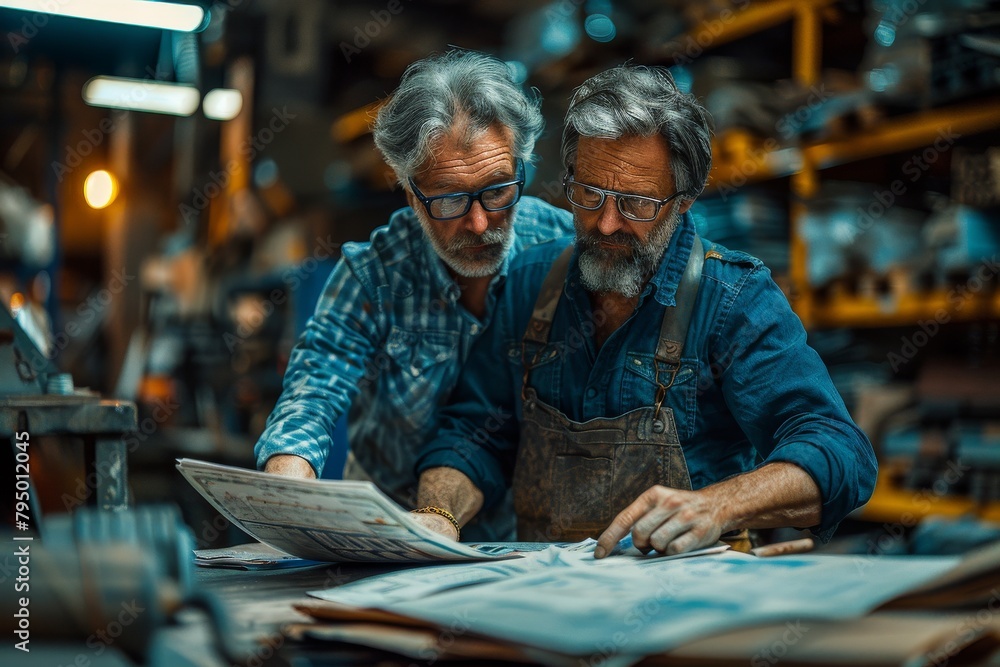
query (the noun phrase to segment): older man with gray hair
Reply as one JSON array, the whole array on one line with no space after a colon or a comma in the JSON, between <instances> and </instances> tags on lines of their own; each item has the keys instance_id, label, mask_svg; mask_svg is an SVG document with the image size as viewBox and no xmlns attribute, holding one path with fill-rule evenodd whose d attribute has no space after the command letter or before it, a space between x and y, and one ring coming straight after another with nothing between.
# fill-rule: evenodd
<instances>
[{"instance_id":1,"label":"older man with gray hair","mask_svg":"<svg viewBox=\"0 0 1000 667\"><path fill-rule=\"evenodd\" d=\"M674 554L713 544L722 537L746 550L746 529L799 525L827 540L841 519L868 499L875 485L876 463L870 442L852 421L819 356L808 346L802 325L761 261L700 239L688 211L706 185L711 164L710 119L693 97L678 91L667 69L628 65L596 75L574 92L563 133L564 188L575 217L576 242L547 242L520 255L514 262L490 332L476 343L453 395L455 402L442 412L440 433L421 452L419 503L439 511L420 520L446 535L457 536L457 528L483 506L491 507L512 484L520 540L561 541L600 536L594 556L603 557L630 531L636 548ZM490 409L516 415L484 438L475 431Z\"/></svg>"},{"instance_id":2,"label":"older man with gray hair","mask_svg":"<svg viewBox=\"0 0 1000 667\"><path fill-rule=\"evenodd\" d=\"M436 409L447 400L472 345L488 327L511 255L537 242L573 233L570 213L523 195L524 169L543 126L538 97L527 95L512 79L505 63L484 54L457 50L415 62L405 72L399 86L379 112L374 129L375 143L403 186L410 206L394 213L387 224L375 230L367 243L346 243L316 309L288 362L283 392L255 448L258 466L268 472L315 478L324 468L336 420L348 411L349 454L344 477L371 480L403 506L415 506L417 483L414 470L417 448L438 430ZM481 539L503 539L513 533L513 513L499 506L472 535Z\"/></svg>"}]
</instances>

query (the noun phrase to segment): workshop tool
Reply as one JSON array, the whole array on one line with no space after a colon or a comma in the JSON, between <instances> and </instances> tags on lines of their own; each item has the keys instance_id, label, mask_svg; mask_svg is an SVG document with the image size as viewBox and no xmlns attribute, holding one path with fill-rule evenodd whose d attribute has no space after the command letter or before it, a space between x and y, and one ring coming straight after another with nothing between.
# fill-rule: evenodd
<instances>
[{"instance_id":1,"label":"workshop tool","mask_svg":"<svg viewBox=\"0 0 1000 667\"><path fill-rule=\"evenodd\" d=\"M0 631L16 638L19 625L18 610L25 606L30 622L30 636L33 647L56 643L80 643L95 658L112 649L123 653L136 662L149 665L149 654L159 631L176 622L182 609L199 608L206 612L220 656L235 665L247 664L256 648L239 642L228 611L218 598L194 587L193 556L194 538L174 506L147 506L114 512L92 508L80 508L71 516L47 517L42 524L42 540L25 541L27 580L30 586L30 605L21 605L17 595L0 597Z\"/></svg>"}]
</instances>

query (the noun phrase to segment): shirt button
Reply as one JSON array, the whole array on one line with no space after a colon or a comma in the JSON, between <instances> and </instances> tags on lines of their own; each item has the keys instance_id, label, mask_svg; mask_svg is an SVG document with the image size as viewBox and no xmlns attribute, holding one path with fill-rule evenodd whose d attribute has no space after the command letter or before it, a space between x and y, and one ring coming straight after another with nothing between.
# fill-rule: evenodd
<instances>
[{"instance_id":1,"label":"shirt button","mask_svg":"<svg viewBox=\"0 0 1000 667\"><path fill-rule=\"evenodd\" d=\"M470 332L474 335L479 333L480 329L480 327L476 324L472 324L470 328Z\"/></svg>"},{"instance_id":2,"label":"shirt button","mask_svg":"<svg viewBox=\"0 0 1000 667\"><path fill-rule=\"evenodd\" d=\"M586 392L586 396L591 399L597 396L598 392L596 388L590 387Z\"/></svg>"},{"instance_id":3,"label":"shirt button","mask_svg":"<svg viewBox=\"0 0 1000 667\"><path fill-rule=\"evenodd\" d=\"M633 360L634 365L638 366L642 366L642 362L640 359L636 358Z\"/></svg>"}]
</instances>

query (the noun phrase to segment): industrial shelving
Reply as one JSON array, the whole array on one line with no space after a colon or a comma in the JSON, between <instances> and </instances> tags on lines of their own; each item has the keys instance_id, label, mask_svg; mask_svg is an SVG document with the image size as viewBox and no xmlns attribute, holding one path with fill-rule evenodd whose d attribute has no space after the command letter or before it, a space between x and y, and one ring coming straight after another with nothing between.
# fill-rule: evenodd
<instances>
[{"instance_id":1,"label":"industrial shelving","mask_svg":"<svg viewBox=\"0 0 1000 667\"><path fill-rule=\"evenodd\" d=\"M929 146L945 127L955 135L968 136L1000 128L1000 98L951 105L884 119L863 129L816 141L785 145L773 140L761 141L739 131L716 138L713 147L715 158L708 191L783 178L789 180L789 275L780 277L793 308L808 329L912 326L925 321L951 322L992 319L1000 321L1000 292L984 290L954 298L955 290L944 287L918 291L911 289L882 294L833 291L821 295L809 282L807 264L809 248L802 233L808 202L818 194L822 170L869 159L892 155ZM793 30L792 77L805 90L817 84L820 80L822 27L825 16L837 9L834 0L778 0L751 4L710 21L714 28L711 42L703 46L705 51L791 21ZM960 495L935 495L933 503L914 504L915 491L897 487L898 470L891 462L884 462L874 495L861 514L868 521L915 522L931 514L945 516L976 515L985 520L1000 521L1000 502L982 503ZM681 43L699 38L702 29L681 37Z\"/></svg>"},{"instance_id":2,"label":"industrial shelving","mask_svg":"<svg viewBox=\"0 0 1000 667\"><path fill-rule=\"evenodd\" d=\"M807 328L838 327L869 327L911 325L946 314L950 321L1000 317L1000 295L986 295L963 301L959 307L949 298L947 289L916 293L887 294L878 296L837 294L820 301L807 276L808 247L800 231L807 201L817 194L822 170L860 160L893 154L930 145L944 128L962 137L1000 128L1000 98L935 108L881 121L875 126L826 140L792 146L755 142L742 137L734 142L725 137L715 143L716 158L710 181L710 189L734 183L743 184L788 177L794 197L790 204L789 297L793 307ZM805 89L819 82L823 14L834 8L833 0L777 1L750 5L713 22L717 27L707 50L793 20L792 74L795 81ZM698 39L697 31L678 41Z\"/></svg>"}]
</instances>

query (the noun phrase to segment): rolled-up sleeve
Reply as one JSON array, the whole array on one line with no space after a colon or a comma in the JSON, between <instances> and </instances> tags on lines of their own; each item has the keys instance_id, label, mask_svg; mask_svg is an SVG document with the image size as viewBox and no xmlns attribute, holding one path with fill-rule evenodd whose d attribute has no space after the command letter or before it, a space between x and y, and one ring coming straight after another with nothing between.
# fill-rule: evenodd
<instances>
[{"instance_id":1,"label":"rolled-up sleeve","mask_svg":"<svg viewBox=\"0 0 1000 667\"><path fill-rule=\"evenodd\" d=\"M838 525L850 512L867 502L873 492L877 473L877 463L870 441L852 420L820 357L807 343L805 330L766 268L759 266L746 273L734 299L724 317L716 344L729 351L730 362L722 374L722 387L726 403L746 435L763 459L763 463L786 462L797 465L808 473L819 487L822 497L822 516L820 524L809 528L824 542L830 538Z\"/></svg>"}]
</instances>

